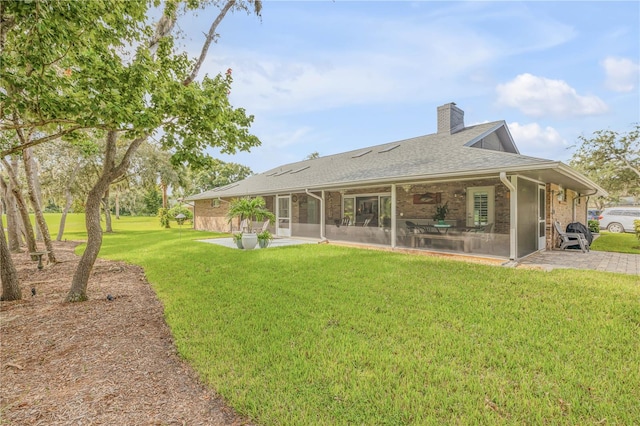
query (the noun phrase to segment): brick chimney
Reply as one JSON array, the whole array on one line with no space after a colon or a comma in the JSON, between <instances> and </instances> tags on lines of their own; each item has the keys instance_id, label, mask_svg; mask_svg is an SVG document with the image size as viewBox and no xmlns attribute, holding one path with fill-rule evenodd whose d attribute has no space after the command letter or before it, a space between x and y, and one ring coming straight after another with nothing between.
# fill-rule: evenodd
<instances>
[{"instance_id":1,"label":"brick chimney","mask_svg":"<svg viewBox=\"0 0 640 426\"><path fill-rule=\"evenodd\" d=\"M452 134L464 129L464 111L457 107L453 102L437 107L437 134L443 133Z\"/></svg>"}]
</instances>

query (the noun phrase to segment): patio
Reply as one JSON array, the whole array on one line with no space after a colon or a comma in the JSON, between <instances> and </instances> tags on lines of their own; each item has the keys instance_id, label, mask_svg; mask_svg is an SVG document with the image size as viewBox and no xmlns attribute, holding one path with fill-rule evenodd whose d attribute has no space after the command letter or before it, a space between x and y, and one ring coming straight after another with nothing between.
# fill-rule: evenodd
<instances>
[{"instance_id":1,"label":"patio","mask_svg":"<svg viewBox=\"0 0 640 426\"><path fill-rule=\"evenodd\" d=\"M295 239L291 238L274 238L268 248L280 247L296 245L307 244L317 244L318 240ZM198 240L207 243L214 244L225 247L234 249L238 249L238 248L235 242L232 238L217 238L213 239ZM261 248L258 246L253 250L258 250Z\"/></svg>"}]
</instances>

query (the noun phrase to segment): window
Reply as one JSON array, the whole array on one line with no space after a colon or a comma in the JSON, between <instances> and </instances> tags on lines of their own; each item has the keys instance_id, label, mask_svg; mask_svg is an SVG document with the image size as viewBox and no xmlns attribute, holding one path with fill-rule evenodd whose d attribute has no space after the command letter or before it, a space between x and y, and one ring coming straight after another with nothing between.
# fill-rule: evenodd
<instances>
[{"instance_id":1,"label":"window","mask_svg":"<svg viewBox=\"0 0 640 426\"><path fill-rule=\"evenodd\" d=\"M487 225L494 222L494 216L495 190L493 186L488 186L484 187L471 187L467 188L467 226L474 226Z\"/></svg>"},{"instance_id":2,"label":"window","mask_svg":"<svg viewBox=\"0 0 640 426\"><path fill-rule=\"evenodd\" d=\"M388 195L359 195L357 196L344 196L343 201L342 218L350 218L349 225L362 225L366 222L370 226L380 226L391 227L391 197Z\"/></svg>"},{"instance_id":3,"label":"window","mask_svg":"<svg viewBox=\"0 0 640 426\"><path fill-rule=\"evenodd\" d=\"M343 219L348 218L350 222L349 224L354 224L355 212L354 205L355 207L355 198L353 197L344 197L343 200L343 212L342 217Z\"/></svg>"}]
</instances>

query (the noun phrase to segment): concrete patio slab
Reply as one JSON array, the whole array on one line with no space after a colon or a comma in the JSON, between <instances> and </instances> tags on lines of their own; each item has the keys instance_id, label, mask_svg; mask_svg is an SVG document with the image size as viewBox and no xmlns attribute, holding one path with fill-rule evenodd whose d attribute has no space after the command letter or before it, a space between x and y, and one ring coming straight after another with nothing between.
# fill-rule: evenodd
<instances>
[{"instance_id":1,"label":"concrete patio slab","mask_svg":"<svg viewBox=\"0 0 640 426\"><path fill-rule=\"evenodd\" d=\"M268 248L279 247L296 245L305 244L317 244L318 240L299 239L287 238L274 238ZM214 244L229 248L238 249L235 241L231 238L217 238L213 239L197 240L202 242ZM255 251L261 248L256 246Z\"/></svg>"}]
</instances>

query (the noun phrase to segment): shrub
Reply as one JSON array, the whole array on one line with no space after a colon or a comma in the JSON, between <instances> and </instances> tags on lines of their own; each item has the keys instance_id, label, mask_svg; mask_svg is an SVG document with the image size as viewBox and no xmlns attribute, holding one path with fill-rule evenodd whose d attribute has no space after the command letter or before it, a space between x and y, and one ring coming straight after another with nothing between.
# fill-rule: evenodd
<instances>
[{"instance_id":1,"label":"shrub","mask_svg":"<svg viewBox=\"0 0 640 426\"><path fill-rule=\"evenodd\" d=\"M166 228L170 228L170 220L171 220L168 209L163 208L159 208L158 211L158 216L160 219L160 223L162 227Z\"/></svg>"},{"instance_id":2,"label":"shrub","mask_svg":"<svg viewBox=\"0 0 640 426\"><path fill-rule=\"evenodd\" d=\"M192 211L185 207L181 205L178 205L168 210L168 214L170 218L170 220L176 220L175 218L178 214L182 213L185 217L185 221L190 221L193 219L193 215Z\"/></svg>"},{"instance_id":3,"label":"shrub","mask_svg":"<svg viewBox=\"0 0 640 426\"><path fill-rule=\"evenodd\" d=\"M636 237L640 240L640 220L634 220L634 229Z\"/></svg>"},{"instance_id":4,"label":"shrub","mask_svg":"<svg viewBox=\"0 0 640 426\"><path fill-rule=\"evenodd\" d=\"M593 233L598 233L600 232L599 227L599 221L597 220L589 220L588 223L588 229Z\"/></svg>"}]
</instances>

